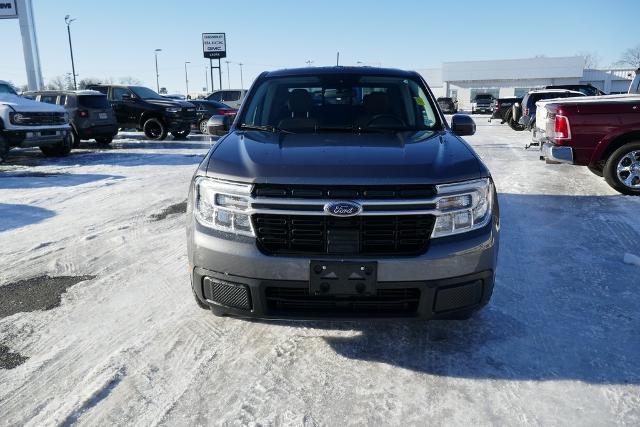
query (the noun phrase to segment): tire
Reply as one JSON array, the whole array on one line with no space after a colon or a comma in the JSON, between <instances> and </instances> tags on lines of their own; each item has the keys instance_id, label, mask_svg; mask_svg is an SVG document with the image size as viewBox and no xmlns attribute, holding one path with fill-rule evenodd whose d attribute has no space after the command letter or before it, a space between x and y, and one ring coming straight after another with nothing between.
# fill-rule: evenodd
<instances>
[{"instance_id":1,"label":"tire","mask_svg":"<svg viewBox=\"0 0 640 427\"><path fill-rule=\"evenodd\" d=\"M524 131L525 129L526 128L522 125L521 125L515 121L511 118L510 119L508 122L509 126L514 130L517 131Z\"/></svg>"},{"instance_id":2,"label":"tire","mask_svg":"<svg viewBox=\"0 0 640 427\"><path fill-rule=\"evenodd\" d=\"M184 129L186 130L179 131L175 131L171 132L172 136L174 136L175 139L183 140L187 138L187 137L190 133L190 129Z\"/></svg>"},{"instance_id":3,"label":"tire","mask_svg":"<svg viewBox=\"0 0 640 427\"><path fill-rule=\"evenodd\" d=\"M162 121L156 118L151 118L146 120L143 126L143 131L146 137L151 140L160 141L166 139L168 132L166 127Z\"/></svg>"},{"instance_id":4,"label":"tire","mask_svg":"<svg viewBox=\"0 0 640 427\"><path fill-rule=\"evenodd\" d=\"M603 170L602 166L596 167L588 166L589 171L593 173L595 175L601 177L603 177Z\"/></svg>"},{"instance_id":5,"label":"tire","mask_svg":"<svg viewBox=\"0 0 640 427\"><path fill-rule=\"evenodd\" d=\"M208 120L204 120L204 119L199 122L198 127L200 131L201 134L206 135L208 134L208 129L207 124Z\"/></svg>"},{"instance_id":6,"label":"tire","mask_svg":"<svg viewBox=\"0 0 640 427\"><path fill-rule=\"evenodd\" d=\"M606 181L609 185L617 191L623 194L635 196L640 196L640 141L633 141L619 148L610 155L605 164L603 174ZM621 167L622 171L618 172Z\"/></svg>"},{"instance_id":7,"label":"tire","mask_svg":"<svg viewBox=\"0 0 640 427\"><path fill-rule=\"evenodd\" d=\"M71 151L72 147L72 136L67 136L62 140L55 146L41 146L40 149L46 157L64 157L68 156Z\"/></svg>"},{"instance_id":8,"label":"tire","mask_svg":"<svg viewBox=\"0 0 640 427\"><path fill-rule=\"evenodd\" d=\"M71 134L72 148L77 148L80 146L81 140L79 136L76 131L72 129Z\"/></svg>"},{"instance_id":9,"label":"tire","mask_svg":"<svg viewBox=\"0 0 640 427\"><path fill-rule=\"evenodd\" d=\"M3 163L7 159L10 148L9 143L4 140L2 136L0 136L0 163Z\"/></svg>"},{"instance_id":10,"label":"tire","mask_svg":"<svg viewBox=\"0 0 640 427\"><path fill-rule=\"evenodd\" d=\"M106 145L104 146L111 144L113 140L113 137L104 137L102 138L96 138L96 142L101 145Z\"/></svg>"}]
</instances>

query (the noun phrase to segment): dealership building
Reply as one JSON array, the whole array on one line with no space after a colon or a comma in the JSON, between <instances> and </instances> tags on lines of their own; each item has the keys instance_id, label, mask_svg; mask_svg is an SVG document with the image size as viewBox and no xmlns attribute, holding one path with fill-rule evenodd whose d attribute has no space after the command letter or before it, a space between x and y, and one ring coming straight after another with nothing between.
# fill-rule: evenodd
<instances>
[{"instance_id":1,"label":"dealership building","mask_svg":"<svg viewBox=\"0 0 640 427\"><path fill-rule=\"evenodd\" d=\"M436 96L449 96L458 100L460 109L470 109L472 99L479 93L489 93L496 97L522 96L531 90L549 85L580 84L591 84L608 94L626 93L635 71L631 69L586 69L584 56L573 56L571 57L541 57L522 59L480 61L446 62L439 68L421 69L417 70L425 79Z\"/></svg>"}]
</instances>

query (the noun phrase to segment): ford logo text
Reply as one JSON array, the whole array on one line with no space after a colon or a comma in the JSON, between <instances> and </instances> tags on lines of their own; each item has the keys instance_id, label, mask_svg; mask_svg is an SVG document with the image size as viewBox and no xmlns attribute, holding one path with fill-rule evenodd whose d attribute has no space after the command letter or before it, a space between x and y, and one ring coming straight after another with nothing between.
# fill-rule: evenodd
<instances>
[{"instance_id":1,"label":"ford logo text","mask_svg":"<svg viewBox=\"0 0 640 427\"><path fill-rule=\"evenodd\" d=\"M356 216L362 212L362 206L358 203L347 201L341 202L333 202L325 204L324 211L328 214L333 216L344 217Z\"/></svg>"}]
</instances>

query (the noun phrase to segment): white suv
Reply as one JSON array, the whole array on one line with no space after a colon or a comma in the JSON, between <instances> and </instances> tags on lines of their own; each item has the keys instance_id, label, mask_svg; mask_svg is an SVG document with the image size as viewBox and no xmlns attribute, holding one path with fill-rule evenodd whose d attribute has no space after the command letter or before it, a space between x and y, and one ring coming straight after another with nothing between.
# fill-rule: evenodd
<instances>
[{"instance_id":1,"label":"white suv","mask_svg":"<svg viewBox=\"0 0 640 427\"><path fill-rule=\"evenodd\" d=\"M220 102L225 104L232 108L239 109L245 96L246 96L247 90L237 89L229 89L225 90L218 90L214 91L208 96L205 98L208 100Z\"/></svg>"},{"instance_id":2,"label":"white suv","mask_svg":"<svg viewBox=\"0 0 640 427\"><path fill-rule=\"evenodd\" d=\"M68 116L63 107L35 101L19 96L8 82L0 80L0 162L4 161L11 147L39 147L45 156L67 156L72 148L72 142L70 136L70 127L68 121Z\"/></svg>"}]
</instances>

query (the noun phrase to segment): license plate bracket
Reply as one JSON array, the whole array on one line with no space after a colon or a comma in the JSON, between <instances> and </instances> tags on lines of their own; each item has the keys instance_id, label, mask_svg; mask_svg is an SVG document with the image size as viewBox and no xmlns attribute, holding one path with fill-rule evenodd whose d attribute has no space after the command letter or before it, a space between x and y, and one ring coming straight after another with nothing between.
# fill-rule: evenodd
<instances>
[{"instance_id":1,"label":"license plate bracket","mask_svg":"<svg viewBox=\"0 0 640 427\"><path fill-rule=\"evenodd\" d=\"M377 262L330 261L324 260L310 260L310 269L309 294L319 296L342 295L346 296L353 295L374 295L376 291L377 277Z\"/></svg>"},{"instance_id":2,"label":"license plate bracket","mask_svg":"<svg viewBox=\"0 0 640 427\"><path fill-rule=\"evenodd\" d=\"M108 117L107 113L99 113L98 115L99 119L104 120L106 120Z\"/></svg>"}]
</instances>

